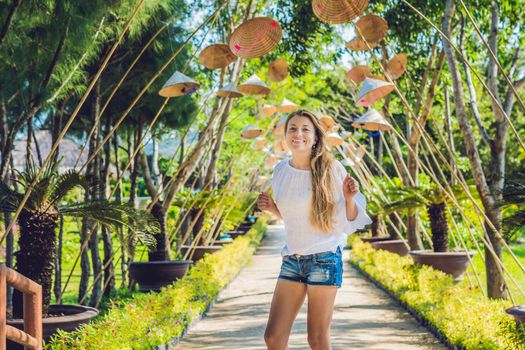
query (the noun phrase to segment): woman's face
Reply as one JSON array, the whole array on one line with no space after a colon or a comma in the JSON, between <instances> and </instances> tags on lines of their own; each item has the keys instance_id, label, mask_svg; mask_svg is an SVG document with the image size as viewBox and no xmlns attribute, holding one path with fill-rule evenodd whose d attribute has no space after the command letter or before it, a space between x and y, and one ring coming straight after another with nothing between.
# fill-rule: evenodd
<instances>
[{"instance_id":1,"label":"woman's face","mask_svg":"<svg viewBox=\"0 0 525 350\"><path fill-rule=\"evenodd\" d=\"M308 117L300 116L294 116L289 120L288 125L286 132L285 139L288 146L292 152L311 152L313 145L317 142L315 129L313 124Z\"/></svg>"}]
</instances>

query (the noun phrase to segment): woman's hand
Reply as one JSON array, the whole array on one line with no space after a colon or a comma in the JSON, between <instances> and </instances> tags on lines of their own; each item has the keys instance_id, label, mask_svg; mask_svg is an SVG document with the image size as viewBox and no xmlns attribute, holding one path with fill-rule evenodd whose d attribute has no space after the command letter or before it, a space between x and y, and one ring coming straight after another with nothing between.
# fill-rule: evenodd
<instances>
[{"instance_id":1,"label":"woman's hand","mask_svg":"<svg viewBox=\"0 0 525 350\"><path fill-rule=\"evenodd\" d=\"M354 197L359 191L359 183L351 176L347 174L343 182L343 189L344 195L346 202L351 202Z\"/></svg>"},{"instance_id":2,"label":"woman's hand","mask_svg":"<svg viewBox=\"0 0 525 350\"><path fill-rule=\"evenodd\" d=\"M259 196L257 200L257 205L259 209L268 211L280 217L280 213L272 197L266 192L262 192Z\"/></svg>"}]
</instances>

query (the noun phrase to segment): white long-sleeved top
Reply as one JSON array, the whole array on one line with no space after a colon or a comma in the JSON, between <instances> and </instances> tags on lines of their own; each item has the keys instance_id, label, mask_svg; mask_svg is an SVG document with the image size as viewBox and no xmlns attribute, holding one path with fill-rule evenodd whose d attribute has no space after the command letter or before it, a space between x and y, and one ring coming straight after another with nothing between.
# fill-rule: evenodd
<instances>
[{"instance_id":1,"label":"white long-sleeved top","mask_svg":"<svg viewBox=\"0 0 525 350\"><path fill-rule=\"evenodd\" d=\"M286 237L285 245L282 250L281 256L295 254L306 255L329 251L335 252L339 245L342 250L346 244L347 235L373 222L366 213L366 199L360 191L353 197L359 213L354 220L348 220L346 216L346 207L343 189L343 181L347 174L346 168L337 160L333 160L332 171L333 187L335 204L334 223L332 232L322 232L311 225L309 221L312 195L311 171L294 168L290 164L290 157L279 162L273 170L272 185L276 204L284 222Z\"/></svg>"}]
</instances>

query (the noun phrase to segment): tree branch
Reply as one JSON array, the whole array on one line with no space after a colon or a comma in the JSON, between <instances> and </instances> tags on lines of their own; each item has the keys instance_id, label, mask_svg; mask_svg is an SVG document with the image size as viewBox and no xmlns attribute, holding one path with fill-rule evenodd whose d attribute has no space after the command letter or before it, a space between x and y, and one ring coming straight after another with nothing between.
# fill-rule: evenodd
<instances>
[{"instance_id":1,"label":"tree branch","mask_svg":"<svg viewBox=\"0 0 525 350\"><path fill-rule=\"evenodd\" d=\"M7 36L7 34L12 23L13 18L16 11L19 7L21 2L21 0L13 0L12 4L5 22L0 33L0 47L1 47Z\"/></svg>"}]
</instances>

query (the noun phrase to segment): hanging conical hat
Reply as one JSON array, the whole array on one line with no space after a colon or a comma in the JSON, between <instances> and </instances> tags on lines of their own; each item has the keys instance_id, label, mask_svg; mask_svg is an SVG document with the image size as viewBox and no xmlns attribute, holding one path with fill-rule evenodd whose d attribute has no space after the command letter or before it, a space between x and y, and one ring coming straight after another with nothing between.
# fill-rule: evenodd
<instances>
[{"instance_id":1,"label":"hanging conical hat","mask_svg":"<svg viewBox=\"0 0 525 350\"><path fill-rule=\"evenodd\" d=\"M282 102L277 108L277 110L278 112L287 113L291 112L296 109L297 109L298 106L294 103L290 101L285 98Z\"/></svg>"},{"instance_id":2,"label":"hanging conical hat","mask_svg":"<svg viewBox=\"0 0 525 350\"><path fill-rule=\"evenodd\" d=\"M238 98L244 96L237 89L233 83L230 83L219 89L217 93L217 95L222 97L229 98Z\"/></svg>"},{"instance_id":3,"label":"hanging conical hat","mask_svg":"<svg viewBox=\"0 0 525 350\"><path fill-rule=\"evenodd\" d=\"M263 94L265 95L270 93L270 90L266 84L255 74L242 83L243 84L238 85L237 90L244 94L251 95Z\"/></svg>"},{"instance_id":4,"label":"hanging conical hat","mask_svg":"<svg viewBox=\"0 0 525 350\"><path fill-rule=\"evenodd\" d=\"M278 137L274 142L273 146L274 150L275 153L280 154L287 152L289 149L284 138L282 137Z\"/></svg>"},{"instance_id":5,"label":"hanging conical hat","mask_svg":"<svg viewBox=\"0 0 525 350\"><path fill-rule=\"evenodd\" d=\"M386 21L381 17L373 14L369 14L359 19L356 24L355 34L369 42L378 42L382 40L386 37L388 30L388 25Z\"/></svg>"},{"instance_id":6,"label":"hanging conical hat","mask_svg":"<svg viewBox=\"0 0 525 350\"><path fill-rule=\"evenodd\" d=\"M200 63L209 69L218 69L227 67L227 66L238 58L234 55L227 44L214 44L207 47L200 53L199 58Z\"/></svg>"},{"instance_id":7,"label":"hanging conical hat","mask_svg":"<svg viewBox=\"0 0 525 350\"><path fill-rule=\"evenodd\" d=\"M363 81L366 77L370 77L371 76L371 72L369 67L367 66L359 65L351 68L346 74L347 79L354 82L359 82Z\"/></svg>"},{"instance_id":8,"label":"hanging conical hat","mask_svg":"<svg viewBox=\"0 0 525 350\"><path fill-rule=\"evenodd\" d=\"M252 58L262 56L273 50L281 39L282 33L281 27L277 21L268 17L259 17L248 20L234 30L229 41L229 46L232 52L237 56L244 58Z\"/></svg>"},{"instance_id":9,"label":"hanging conical hat","mask_svg":"<svg viewBox=\"0 0 525 350\"><path fill-rule=\"evenodd\" d=\"M352 136L352 132L344 130L343 132L342 130L342 135L340 135L344 138L342 139L347 139L351 137Z\"/></svg>"},{"instance_id":10,"label":"hanging conical hat","mask_svg":"<svg viewBox=\"0 0 525 350\"><path fill-rule=\"evenodd\" d=\"M361 161L364 156L366 153L366 147L363 145L358 146L360 147L356 147L353 143L352 145L351 143L346 145L343 149L345 155L354 161L357 162Z\"/></svg>"},{"instance_id":11,"label":"hanging conical hat","mask_svg":"<svg viewBox=\"0 0 525 350\"><path fill-rule=\"evenodd\" d=\"M351 167L355 166L355 165L354 161L349 158L346 158L341 161L341 162L344 166L348 166Z\"/></svg>"},{"instance_id":12,"label":"hanging conical hat","mask_svg":"<svg viewBox=\"0 0 525 350\"><path fill-rule=\"evenodd\" d=\"M270 116L274 114L277 110L277 107L273 105L269 104L264 104L261 109L261 113L266 116Z\"/></svg>"},{"instance_id":13,"label":"hanging conical hat","mask_svg":"<svg viewBox=\"0 0 525 350\"><path fill-rule=\"evenodd\" d=\"M377 131L379 130L384 131L388 131L392 129L391 125L390 125L380 113L374 109L370 108L369 111L364 114L359 118L352 123L352 127L361 128L365 130L372 131Z\"/></svg>"},{"instance_id":14,"label":"hanging conical hat","mask_svg":"<svg viewBox=\"0 0 525 350\"><path fill-rule=\"evenodd\" d=\"M263 186L268 180L268 177L266 176L259 176L258 175L257 180L256 186L259 187Z\"/></svg>"},{"instance_id":15,"label":"hanging conical hat","mask_svg":"<svg viewBox=\"0 0 525 350\"><path fill-rule=\"evenodd\" d=\"M278 157L276 155L272 154L270 154L265 160L265 167L271 169L276 165L278 161Z\"/></svg>"},{"instance_id":16,"label":"hanging conical hat","mask_svg":"<svg viewBox=\"0 0 525 350\"><path fill-rule=\"evenodd\" d=\"M321 20L330 24L339 24L351 21L360 15L364 11L368 4L368 0L312 0L312 9L315 15Z\"/></svg>"},{"instance_id":17,"label":"hanging conical hat","mask_svg":"<svg viewBox=\"0 0 525 350\"><path fill-rule=\"evenodd\" d=\"M269 141L265 138L261 137L256 137L254 140L253 146L254 150L258 151L262 151L267 143Z\"/></svg>"},{"instance_id":18,"label":"hanging conical hat","mask_svg":"<svg viewBox=\"0 0 525 350\"><path fill-rule=\"evenodd\" d=\"M284 80L288 75L288 69L289 65L287 61L283 59L277 59L270 64L268 68L268 77L271 81L278 82Z\"/></svg>"},{"instance_id":19,"label":"hanging conical hat","mask_svg":"<svg viewBox=\"0 0 525 350\"><path fill-rule=\"evenodd\" d=\"M329 130L336 124L333 118L327 115L322 115L319 119L324 130L327 131Z\"/></svg>"},{"instance_id":20,"label":"hanging conical hat","mask_svg":"<svg viewBox=\"0 0 525 350\"><path fill-rule=\"evenodd\" d=\"M331 132L337 132L341 129L341 125L336 123L337 124L335 124L328 130Z\"/></svg>"},{"instance_id":21,"label":"hanging conical hat","mask_svg":"<svg viewBox=\"0 0 525 350\"><path fill-rule=\"evenodd\" d=\"M200 84L199 83L178 71L176 71L164 85L159 92L159 95L166 97L173 97L187 95L195 91L199 88Z\"/></svg>"},{"instance_id":22,"label":"hanging conical hat","mask_svg":"<svg viewBox=\"0 0 525 350\"><path fill-rule=\"evenodd\" d=\"M329 145L333 147L342 145L344 141L337 132L329 132L327 135L327 141Z\"/></svg>"},{"instance_id":23,"label":"hanging conical hat","mask_svg":"<svg viewBox=\"0 0 525 350\"><path fill-rule=\"evenodd\" d=\"M370 78L366 78L359 92L356 105L368 107L369 106L379 99L384 97L394 90L394 84L389 82L384 81Z\"/></svg>"},{"instance_id":24,"label":"hanging conical hat","mask_svg":"<svg viewBox=\"0 0 525 350\"><path fill-rule=\"evenodd\" d=\"M408 60L406 55L401 53L402 54L397 54L393 57L390 60L387 64L386 71L390 78L394 80L397 79L403 75L407 68L408 64Z\"/></svg>"},{"instance_id":25,"label":"hanging conical hat","mask_svg":"<svg viewBox=\"0 0 525 350\"><path fill-rule=\"evenodd\" d=\"M261 134L263 130L254 126L250 125L247 125L243 130L241 134L241 137L248 139L252 139L257 137Z\"/></svg>"},{"instance_id":26,"label":"hanging conical hat","mask_svg":"<svg viewBox=\"0 0 525 350\"><path fill-rule=\"evenodd\" d=\"M361 38L357 37L347 43L346 46L349 49L355 51L361 51L368 50L369 45L370 48L374 48L376 47L378 43L376 42L369 42L368 41L368 47L367 45L366 41Z\"/></svg>"},{"instance_id":27,"label":"hanging conical hat","mask_svg":"<svg viewBox=\"0 0 525 350\"><path fill-rule=\"evenodd\" d=\"M287 117L288 116L282 116L277 124L276 124L272 133L275 136L284 136L285 132L285 125Z\"/></svg>"}]
</instances>

